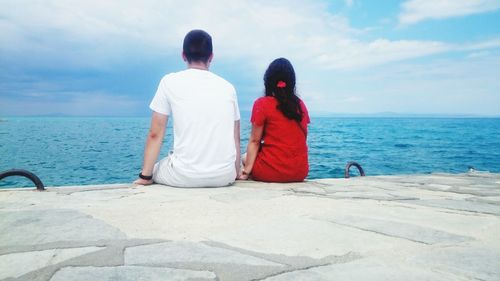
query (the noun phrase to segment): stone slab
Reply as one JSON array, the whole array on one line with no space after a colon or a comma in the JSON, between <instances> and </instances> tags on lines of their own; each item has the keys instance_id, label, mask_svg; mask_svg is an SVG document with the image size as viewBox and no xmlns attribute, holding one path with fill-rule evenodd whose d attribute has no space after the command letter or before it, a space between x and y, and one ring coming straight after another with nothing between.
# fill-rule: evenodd
<instances>
[{"instance_id":1,"label":"stone slab","mask_svg":"<svg viewBox=\"0 0 500 281\"><path fill-rule=\"evenodd\" d=\"M202 263L211 263L234 264L257 266L284 266L281 264L277 263L252 256L243 254L233 250L212 247L201 243L185 242L180 241L178 242L168 242L134 247L130 247L125 250L125 265L159 265L173 263L193 262Z\"/></svg>"},{"instance_id":2,"label":"stone slab","mask_svg":"<svg viewBox=\"0 0 500 281\"><path fill-rule=\"evenodd\" d=\"M462 200L438 199L434 200L413 200L408 203L420 205L425 206L441 208L454 210L459 211L463 211L477 213L490 214L500 216L500 205L496 204L484 203L479 201L475 202Z\"/></svg>"},{"instance_id":3,"label":"stone slab","mask_svg":"<svg viewBox=\"0 0 500 281\"><path fill-rule=\"evenodd\" d=\"M81 212L75 210L65 209L46 209L44 210L34 210L0 211L0 248L12 245L37 245L46 243L66 241L94 241L108 239L122 239L126 237L124 233L104 222Z\"/></svg>"},{"instance_id":4,"label":"stone slab","mask_svg":"<svg viewBox=\"0 0 500 281\"><path fill-rule=\"evenodd\" d=\"M0 255L0 279L9 278L7 277L16 278L27 273L47 266L54 265L69 259L103 249L103 247L84 247L82 248L58 249L54 249L41 251L25 252L2 255Z\"/></svg>"},{"instance_id":5,"label":"stone slab","mask_svg":"<svg viewBox=\"0 0 500 281\"><path fill-rule=\"evenodd\" d=\"M331 255L340 256L353 252L362 254L366 252L375 251L379 251L394 247L391 237L385 237L377 234L337 225L327 221L301 217L303 218L287 218L267 220L263 220L257 223L211 235L211 240L220 241L240 248L263 252L279 254L290 256L305 256L318 259ZM400 247L406 247L413 243L405 243L404 241L399 244Z\"/></svg>"},{"instance_id":6,"label":"stone slab","mask_svg":"<svg viewBox=\"0 0 500 281\"><path fill-rule=\"evenodd\" d=\"M423 280L432 281L453 280L462 281L471 280L464 277L444 272L439 272L431 271L426 268L412 266L398 262L389 262L381 260L371 259L364 259L342 264L328 265L301 270L288 272L284 273L264 279L262 281L298 281L300 280L315 281L347 280L352 281L363 281L367 280L376 281L398 280L413 281L419 281Z\"/></svg>"},{"instance_id":7,"label":"stone slab","mask_svg":"<svg viewBox=\"0 0 500 281\"><path fill-rule=\"evenodd\" d=\"M449 272L461 276L476 280L492 281L496 281L500 280L500 253L498 249L487 248L483 246L477 246L473 245L469 247L463 246L441 248L437 248L427 252L425 252L412 258L411 261L421 266L424 266L433 271Z\"/></svg>"},{"instance_id":8,"label":"stone slab","mask_svg":"<svg viewBox=\"0 0 500 281\"><path fill-rule=\"evenodd\" d=\"M70 280L75 281L87 281L91 280L108 281L136 281L141 280L154 281L175 280L182 281L184 280L189 281L193 280L204 281L216 281L217 278L213 272L166 268L149 267L139 266L120 266L116 267L65 267L58 271L49 281L66 281Z\"/></svg>"},{"instance_id":9,"label":"stone slab","mask_svg":"<svg viewBox=\"0 0 500 281\"><path fill-rule=\"evenodd\" d=\"M424 227L408 223L404 223L388 220L384 220L366 217L346 216L330 219L329 221L339 224L387 236L400 238L420 243L429 244L436 244L440 243L445 244L454 244L474 240L474 238L455 234L434 229L428 227Z\"/></svg>"}]
</instances>

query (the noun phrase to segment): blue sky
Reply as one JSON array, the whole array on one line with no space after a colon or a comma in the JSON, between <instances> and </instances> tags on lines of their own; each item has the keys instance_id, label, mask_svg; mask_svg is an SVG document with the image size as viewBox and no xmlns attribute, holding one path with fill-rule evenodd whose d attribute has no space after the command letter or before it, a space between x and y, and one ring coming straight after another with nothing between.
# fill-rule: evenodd
<instances>
[{"instance_id":1,"label":"blue sky","mask_svg":"<svg viewBox=\"0 0 500 281\"><path fill-rule=\"evenodd\" d=\"M367 114L385 112L420 114L464 114L500 116L500 0L407 0L264 1L223 0L219 1L186 0L182 1L33 1L3 0L0 14L0 116L39 115L56 114L82 116L146 116L150 114L148 105L162 76L169 72L183 70L185 66L180 57L182 42L185 33L194 28L205 29L213 36L215 56L211 70L233 83L237 89L241 111L250 111L253 101L263 93L262 76L268 64L276 57L287 57L295 65L298 81L298 90L313 115L336 113Z\"/></svg>"}]
</instances>

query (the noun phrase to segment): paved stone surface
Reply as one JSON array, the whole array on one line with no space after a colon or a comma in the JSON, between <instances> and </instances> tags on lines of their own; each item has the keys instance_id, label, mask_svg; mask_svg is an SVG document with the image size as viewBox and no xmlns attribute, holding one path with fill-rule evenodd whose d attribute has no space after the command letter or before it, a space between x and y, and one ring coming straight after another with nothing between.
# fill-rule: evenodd
<instances>
[{"instance_id":1,"label":"paved stone surface","mask_svg":"<svg viewBox=\"0 0 500 281\"><path fill-rule=\"evenodd\" d=\"M457 247L437 248L414 257L411 261L416 263L425 266L434 271L449 272L454 273L458 276L464 276L474 280L496 281L500 280L500 252L496 249L486 248L483 246L473 247L455 246Z\"/></svg>"},{"instance_id":2,"label":"paved stone surface","mask_svg":"<svg viewBox=\"0 0 500 281\"><path fill-rule=\"evenodd\" d=\"M398 237L412 241L426 244L449 243L458 243L473 240L471 237L457 235L442 231L432 229L411 224L385 220L381 220L373 218L366 218L350 216L333 219L331 221L338 224L372 232L392 237Z\"/></svg>"},{"instance_id":3,"label":"paved stone surface","mask_svg":"<svg viewBox=\"0 0 500 281\"><path fill-rule=\"evenodd\" d=\"M453 200L445 199L439 199L435 200L414 200L414 202L408 202L420 205L435 207L438 207L446 209L479 213L489 214L500 215L500 209L498 204L487 203L484 201L473 202L469 201L465 201L457 202Z\"/></svg>"},{"instance_id":4,"label":"paved stone surface","mask_svg":"<svg viewBox=\"0 0 500 281\"><path fill-rule=\"evenodd\" d=\"M22 189L0 191L0 280L7 280L262 280L500 280L500 175L487 173L386 176L341 179L326 179L290 184L277 184L240 181L231 187L183 189L157 185L141 187L126 184L52 188L44 192Z\"/></svg>"},{"instance_id":5,"label":"paved stone surface","mask_svg":"<svg viewBox=\"0 0 500 281\"><path fill-rule=\"evenodd\" d=\"M56 249L8 254L0 256L0 279L11 277L17 277L34 270L59 263L77 256L79 256L102 249L101 247L85 247L83 248Z\"/></svg>"},{"instance_id":6,"label":"paved stone surface","mask_svg":"<svg viewBox=\"0 0 500 281\"><path fill-rule=\"evenodd\" d=\"M239 264L259 266L283 266L273 262L247 255L232 250L209 246L204 244L191 242L163 242L165 243L145 245L143 246L130 247L125 250L125 264L153 264L158 265L179 262L219 263L232 264Z\"/></svg>"},{"instance_id":7,"label":"paved stone surface","mask_svg":"<svg viewBox=\"0 0 500 281\"><path fill-rule=\"evenodd\" d=\"M320 266L309 269L289 272L281 274L264 279L266 281L283 281L296 280L319 281L344 280L355 281L366 281L364 280L378 281L401 280L410 281L433 280L437 281L442 280L471 280L443 272L436 272L402 263L395 261L390 262L373 259L363 259L344 264Z\"/></svg>"},{"instance_id":8,"label":"paved stone surface","mask_svg":"<svg viewBox=\"0 0 500 281\"><path fill-rule=\"evenodd\" d=\"M110 225L83 213L75 210L56 209L50 210L42 210L12 211L14 212L3 211L1 215L2 221L0 224L0 247L12 245L36 245L53 242L68 241L95 241L105 239L120 239L125 238L125 234ZM10 233L18 233L21 235L10 235Z\"/></svg>"},{"instance_id":9,"label":"paved stone surface","mask_svg":"<svg viewBox=\"0 0 500 281\"><path fill-rule=\"evenodd\" d=\"M214 273L205 271L198 271L177 269L134 266L120 266L118 267L70 267L64 268L57 272L49 281L69 281L67 280L79 281L100 280L113 281L117 280L124 281L151 280L153 281L174 280L182 280L217 281L216 277Z\"/></svg>"}]
</instances>

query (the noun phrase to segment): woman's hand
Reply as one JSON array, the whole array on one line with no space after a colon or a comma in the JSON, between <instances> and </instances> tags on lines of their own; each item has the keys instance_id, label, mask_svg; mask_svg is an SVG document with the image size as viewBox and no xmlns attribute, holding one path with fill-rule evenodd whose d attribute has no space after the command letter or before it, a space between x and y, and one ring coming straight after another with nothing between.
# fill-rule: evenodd
<instances>
[{"instance_id":1,"label":"woman's hand","mask_svg":"<svg viewBox=\"0 0 500 281\"><path fill-rule=\"evenodd\" d=\"M240 171L240 172L237 178L239 180L248 180L249 176L249 173L245 172L244 168L243 167Z\"/></svg>"},{"instance_id":2,"label":"woman's hand","mask_svg":"<svg viewBox=\"0 0 500 281\"><path fill-rule=\"evenodd\" d=\"M139 178L133 182L133 184L142 185L148 185L153 184L153 180L145 180L143 179Z\"/></svg>"}]
</instances>

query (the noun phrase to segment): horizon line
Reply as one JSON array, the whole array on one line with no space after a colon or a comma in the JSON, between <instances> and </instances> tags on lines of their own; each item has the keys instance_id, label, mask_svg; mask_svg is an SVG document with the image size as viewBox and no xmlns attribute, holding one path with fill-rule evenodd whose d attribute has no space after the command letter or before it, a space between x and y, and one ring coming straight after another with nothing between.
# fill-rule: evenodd
<instances>
[{"instance_id":1,"label":"horizon line","mask_svg":"<svg viewBox=\"0 0 500 281\"><path fill-rule=\"evenodd\" d=\"M500 118L500 115L495 115L463 113L406 113L388 112L366 113L338 113L318 112L310 115L311 117L316 118L328 117L349 118L357 117L362 118L494 118ZM57 113L53 114L42 114L20 115L12 115L0 116L0 121L4 121L5 118L33 118L37 117L46 118L50 117L55 118L129 118L141 118L150 117L150 114L122 115L121 114L111 115L92 115L66 114ZM250 115L252 111L240 111L242 115Z\"/></svg>"}]
</instances>

